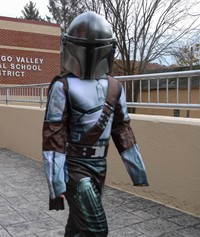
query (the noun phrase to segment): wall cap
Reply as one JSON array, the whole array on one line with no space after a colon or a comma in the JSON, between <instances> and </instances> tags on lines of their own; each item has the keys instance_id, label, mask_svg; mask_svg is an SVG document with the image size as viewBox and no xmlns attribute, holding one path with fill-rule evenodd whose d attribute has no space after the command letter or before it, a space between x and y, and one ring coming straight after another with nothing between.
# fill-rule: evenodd
<instances>
[{"instance_id":1,"label":"wall cap","mask_svg":"<svg viewBox=\"0 0 200 237\"><path fill-rule=\"evenodd\" d=\"M164 116L152 115L134 114L129 114L130 118L130 119L135 120L145 121L149 121L157 123L166 123L183 124L200 126L200 119L194 118L190 118L176 117Z\"/></svg>"}]
</instances>

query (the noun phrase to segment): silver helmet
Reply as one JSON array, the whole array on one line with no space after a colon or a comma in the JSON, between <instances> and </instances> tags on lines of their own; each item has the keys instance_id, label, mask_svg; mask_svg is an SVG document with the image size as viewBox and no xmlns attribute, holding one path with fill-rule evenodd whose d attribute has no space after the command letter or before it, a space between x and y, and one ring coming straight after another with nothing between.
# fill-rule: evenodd
<instances>
[{"instance_id":1,"label":"silver helmet","mask_svg":"<svg viewBox=\"0 0 200 237\"><path fill-rule=\"evenodd\" d=\"M113 35L112 29L109 23L100 15L94 12L90 11L81 14L74 19L70 25L68 31L64 36L63 41L63 65L64 69L82 79L93 79L98 78L104 74L111 71L113 62L116 45L116 41Z\"/></svg>"}]
</instances>

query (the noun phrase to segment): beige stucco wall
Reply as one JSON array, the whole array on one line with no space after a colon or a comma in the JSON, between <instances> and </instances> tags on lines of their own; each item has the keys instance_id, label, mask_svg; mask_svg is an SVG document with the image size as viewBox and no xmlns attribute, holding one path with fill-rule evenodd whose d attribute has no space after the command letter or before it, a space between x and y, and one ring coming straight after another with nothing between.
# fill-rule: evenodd
<instances>
[{"instance_id":1,"label":"beige stucco wall","mask_svg":"<svg viewBox=\"0 0 200 237\"><path fill-rule=\"evenodd\" d=\"M35 107L12 106L0 105L0 147L4 147L12 150L16 152L35 159L41 160L42 128L42 123L44 116L44 109L42 109Z\"/></svg>"},{"instance_id":2,"label":"beige stucco wall","mask_svg":"<svg viewBox=\"0 0 200 237\"><path fill-rule=\"evenodd\" d=\"M181 118L141 115L130 115L131 119L131 125L137 138L147 170L149 179L150 187L146 188L133 187L123 164L112 142L111 143L108 158L108 165L107 184L161 203L177 208L195 215L200 216L200 148L199 144L200 138L200 119ZM4 147L37 160L41 160L41 145L42 141L41 137L42 125L44 114L44 109L29 107L0 105L0 147Z\"/></svg>"},{"instance_id":3,"label":"beige stucco wall","mask_svg":"<svg viewBox=\"0 0 200 237\"><path fill-rule=\"evenodd\" d=\"M150 187L146 188L133 187L120 158L112 143L111 145L108 157L108 167L107 184L136 194L177 208L194 214L200 216L200 147L199 143L200 139L200 119L176 118L172 117L137 115L132 115L131 125L135 133L146 167L149 179Z\"/></svg>"}]
</instances>

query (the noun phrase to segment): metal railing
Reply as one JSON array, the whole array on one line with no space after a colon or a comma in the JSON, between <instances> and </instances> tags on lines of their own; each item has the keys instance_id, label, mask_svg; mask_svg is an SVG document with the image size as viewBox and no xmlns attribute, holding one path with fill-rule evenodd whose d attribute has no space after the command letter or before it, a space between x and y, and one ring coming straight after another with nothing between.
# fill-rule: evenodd
<instances>
[{"instance_id":1,"label":"metal railing","mask_svg":"<svg viewBox=\"0 0 200 237\"><path fill-rule=\"evenodd\" d=\"M200 108L200 70L195 70L193 71L170 72L166 73L146 74L139 75L119 76L114 77L121 82L124 86L127 99L127 107L154 108L190 109L196 110ZM7 104L18 103L39 104L41 108L45 105L47 98L47 94L49 83L42 84L38 84L7 86L0 86L0 101ZM192 97L192 92L195 91L195 98ZM184 96L184 99L180 98Z\"/></svg>"},{"instance_id":2,"label":"metal railing","mask_svg":"<svg viewBox=\"0 0 200 237\"><path fill-rule=\"evenodd\" d=\"M200 108L200 70L195 70L193 71L188 71L170 72L164 73L146 74L127 76L120 76L116 77L119 81L123 83L125 90L127 102L128 107L148 108L181 109L192 109L196 110ZM195 95L193 96L192 92L195 92Z\"/></svg>"},{"instance_id":3,"label":"metal railing","mask_svg":"<svg viewBox=\"0 0 200 237\"><path fill-rule=\"evenodd\" d=\"M50 83L44 83L42 84L34 84L22 85L4 86L0 86L0 102L2 102L6 104L6 105L11 104L23 104L38 105L39 104L41 108L46 104L47 99L47 95L49 84Z\"/></svg>"}]
</instances>

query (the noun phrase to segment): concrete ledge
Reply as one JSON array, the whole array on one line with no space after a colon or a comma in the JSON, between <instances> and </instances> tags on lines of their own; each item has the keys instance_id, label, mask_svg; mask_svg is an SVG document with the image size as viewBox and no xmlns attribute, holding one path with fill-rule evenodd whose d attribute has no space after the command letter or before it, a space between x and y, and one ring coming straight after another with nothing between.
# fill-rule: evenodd
<instances>
[{"instance_id":1,"label":"concrete ledge","mask_svg":"<svg viewBox=\"0 0 200 237\"><path fill-rule=\"evenodd\" d=\"M151 115L133 114L129 114L130 118L133 120L148 121L152 121L156 123L171 123L176 124L191 125L200 126L200 119L196 118L191 118L177 117L161 116L155 115Z\"/></svg>"},{"instance_id":2,"label":"concrete ledge","mask_svg":"<svg viewBox=\"0 0 200 237\"><path fill-rule=\"evenodd\" d=\"M134 115L130 115L131 119L131 125L133 129L143 156L144 161L146 166L149 179L150 187L146 188L133 187L129 177L122 162L111 140L108 156L108 170L106 183L109 185L161 203L176 208L200 217L200 170L200 119L166 117L162 116ZM41 155L42 139L42 126L44 115L44 109L31 107L13 106L8 106L0 105L0 116L1 120L0 127L0 147L4 147L26 156L42 161Z\"/></svg>"}]
</instances>

